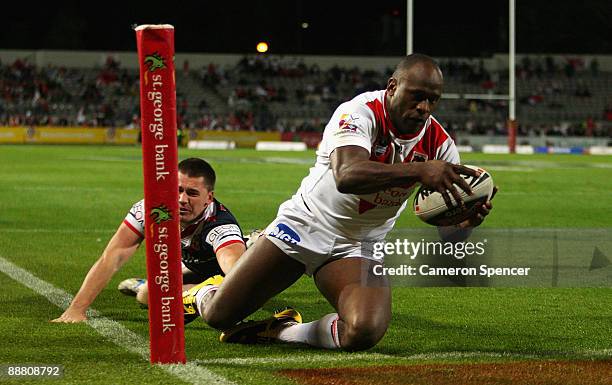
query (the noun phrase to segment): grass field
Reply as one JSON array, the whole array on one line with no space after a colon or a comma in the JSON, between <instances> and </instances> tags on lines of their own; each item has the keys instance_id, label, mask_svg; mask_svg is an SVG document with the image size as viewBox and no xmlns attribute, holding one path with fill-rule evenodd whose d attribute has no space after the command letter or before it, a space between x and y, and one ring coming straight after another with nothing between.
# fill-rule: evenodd
<instances>
[{"instance_id":1,"label":"grass field","mask_svg":"<svg viewBox=\"0 0 612 385\"><path fill-rule=\"evenodd\" d=\"M168 384L172 383L305 384L323 383L331 378L319 368L370 368L374 371L355 370L350 378L335 382L345 384L394 383L422 383L407 375L406 365L420 371L442 369L450 383L612 383L612 266L603 267L609 283L603 287L523 288L398 287L394 289L393 321L384 339L368 352L349 354L280 345L250 347L219 344L218 333L198 321L186 326L186 349L191 366L184 368L150 366L146 359L147 312L138 307L132 298L120 295L115 288L123 278L144 275L144 248L121 270L93 305L100 315L88 324L55 324L47 322L61 314L68 294L76 294L83 278L132 204L142 197L142 179L139 148L79 146L0 146L0 259L4 273L0 273L0 364L63 364L64 378L51 382L81 384ZM612 157L466 154L462 161L490 169L500 190L494 202L495 209L483 226L490 228L542 228L612 229ZM278 205L291 196L314 161L314 153L260 153L248 150L196 152L181 149L178 157L199 156L208 159L218 172L217 197L233 211L245 231L265 226L274 218ZM302 278L297 284L268 303L254 318L265 318L273 309L289 304L300 310L308 322L332 310L308 278ZM558 379L539 381L538 370L549 366L526 367L525 381L500 369L508 363L526 365L535 361L565 362L561 365L549 365ZM491 363L496 364L480 371L500 372L485 382L453 381L453 367L459 371ZM399 228L427 227L407 210L398 223ZM0 378L1 383L38 383L42 380ZM403 375L398 377L385 371L401 366ZM601 251L610 259L612 252L605 243ZM582 366L583 361L598 364Z\"/></svg>"}]
</instances>

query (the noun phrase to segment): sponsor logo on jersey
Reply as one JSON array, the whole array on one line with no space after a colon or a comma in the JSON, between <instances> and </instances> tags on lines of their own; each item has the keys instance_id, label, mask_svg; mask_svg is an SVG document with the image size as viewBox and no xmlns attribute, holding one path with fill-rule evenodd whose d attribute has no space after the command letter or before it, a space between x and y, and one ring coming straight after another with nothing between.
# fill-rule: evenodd
<instances>
[{"instance_id":1,"label":"sponsor logo on jersey","mask_svg":"<svg viewBox=\"0 0 612 385\"><path fill-rule=\"evenodd\" d=\"M140 201L133 205L131 212L135 219L141 223L145 222L144 221L144 201Z\"/></svg>"},{"instance_id":2,"label":"sponsor logo on jersey","mask_svg":"<svg viewBox=\"0 0 612 385\"><path fill-rule=\"evenodd\" d=\"M339 127L340 129L349 130L354 132L357 130L357 126L355 125L355 121L358 120L358 116L357 116L350 114L342 114L339 121Z\"/></svg>"},{"instance_id":3,"label":"sponsor logo on jersey","mask_svg":"<svg viewBox=\"0 0 612 385\"><path fill-rule=\"evenodd\" d=\"M239 227L234 224L228 224L222 225L216 227L209 231L206 237L206 242L211 245L215 245L220 241L224 239L230 237L237 238L242 238L242 234Z\"/></svg>"},{"instance_id":4,"label":"sponsor logo on jersey","mask_svg":"<svg viewBox=\"0 0 612 385\"><path fill-rule=\"evenodd\" d=\"M298 244L301 240L299 236L295 231L285 224L281 223L278 223L275 228L270 231L268 235L279 239L286 242L293 244Z\"/></svg>"}]
</instances>

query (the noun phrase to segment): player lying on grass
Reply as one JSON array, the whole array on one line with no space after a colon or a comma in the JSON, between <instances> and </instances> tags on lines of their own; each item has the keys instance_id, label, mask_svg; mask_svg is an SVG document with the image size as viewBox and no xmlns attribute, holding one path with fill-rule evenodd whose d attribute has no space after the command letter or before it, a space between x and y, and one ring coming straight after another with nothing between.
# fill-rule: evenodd
<instances>
[{"instance_id":1,"label":"player lying on grass","mask_svg":"<svg viewBox=\"0 0 612 385\"><path fill-rule=\"evenodd\" d=\"M414 54L401 60L384 90L364 93L339 106L326 126L315 164L294 196L280 206L277 217L219 285L211 281L200 284L183 293L186 321L193 320L198 315L212 327L222 330L221 341L249 343L271 341L297 342L328 349L361 350L374 346L385 334L391 318L391 293L386 277L373 274L373 267L382 263L366 245L383 240L406 205L406 201L416 186L421 184L443 194L450 207L450 194L459 202L463 202L454 184L467 193L472 192L460 174L477 176L478 172L459 165L460 160L456 145L432 114L442 94L443 78L439 67L429 56ZM292 309L285 310L264 321L238 323L295 282L304 274L314 276L315 285L336 311L313 322L302 324L300 314ZM472 217L451 229L446 229L443 238L460 235L464 240L469 234L469 228L480 225L493 206L487 201L475 211Z\"/></svg>"},{"instance_id":2,"label":"player lying on grass","mask_svg":"<svg viewBox=\"0 0 612 385\"><path fill-rule=\"evenodd\" d=\"M214 198L214 186L216 178L214 170L206 161L196 158L188 158L178 164L179 196L179 211L181 227L183 282L191 286L215 275L223 275L231 269L245 250L245 245L241 230L236 219L227 208ZM86 314L87 309L118 270L132 257L143 240L144 234L144 201L141 200L134 205L106 247L101 256L88 272L80 289L70 305L62 315L52 322L79 322L87 319ZM147 304L147 286L144 280L130 279L121 283L120 288L124 293L136 294L139 302Z\"/></svg>"}]
</instances>

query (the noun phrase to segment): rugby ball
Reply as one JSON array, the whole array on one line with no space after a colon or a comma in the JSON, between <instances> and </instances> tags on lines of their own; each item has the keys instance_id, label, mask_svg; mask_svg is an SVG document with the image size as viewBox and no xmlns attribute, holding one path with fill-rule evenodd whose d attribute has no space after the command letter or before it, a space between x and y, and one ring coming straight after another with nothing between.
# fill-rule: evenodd
<instances>
[{"instance_id":1,"label":"rugby ball","mask_svg":"<svg viewBox=\"0 0 612 385\"><path fill-rule=\"evenodd\" d=\"M494 184L491 175L485 170L480 167L469 165L464 166L481 172L480 176L476 177L465 175L461 175L470 186L474 194L470 196L455 184L454 185L460 193L461 197L465 203L465 207L457 206L454 197L450 195L451 201L455 206L449 210L446 204L441 193L427 188L423 186L419 189L414 199L413 210L417 217L429 224L437 226L449 226L459 224L471 216L478 206L491 199L494 188Z\"/></svg>"}]
</instances>

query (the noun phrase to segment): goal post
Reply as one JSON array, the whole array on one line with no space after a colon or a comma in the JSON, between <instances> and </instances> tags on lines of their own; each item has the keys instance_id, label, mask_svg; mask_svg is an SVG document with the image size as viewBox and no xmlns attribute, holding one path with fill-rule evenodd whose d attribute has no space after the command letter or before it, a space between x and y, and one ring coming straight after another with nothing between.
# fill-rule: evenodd
<instances>
[{"instance_id":1,"label":"goal post","mask_svg":"<svg viewBox=\"0 0 612 385\"><path fill-rule=\"evenodd\" d=\"M453 99L494 100L508 100L508 115L506 121L506 126L508 134L508 145L510 153L514 153L516 148L516 139L518 123L516 117L516 93L515 70L516 40L515 20L516 6L516 0L508 0L509 17L508 21L509 29L508 70L509 75L508 80L509 82L508 95L498 94L444 94L442 98ZM413 42L414 31L413 27L414 19L414 0L406 0L407 8L407 25L406 48L406 55L412 54L414 45Z\"/></svg>"},{"instance_id":2,"label":"goal post","mask_svg":"<svg viewBox=\"0 0 612 385\"><path fill-rule=\"evenodd\" d=\"M182 285L180 231L178 200L178 173L176 95L176 86L174 60L174 28L170 25L142 25L134 28L136 33L140 74L140 90L142 157L144 182L145 224L150 344L150 363L185 363L184 323L182 301Z\"/></svg>"}]
</instances>

